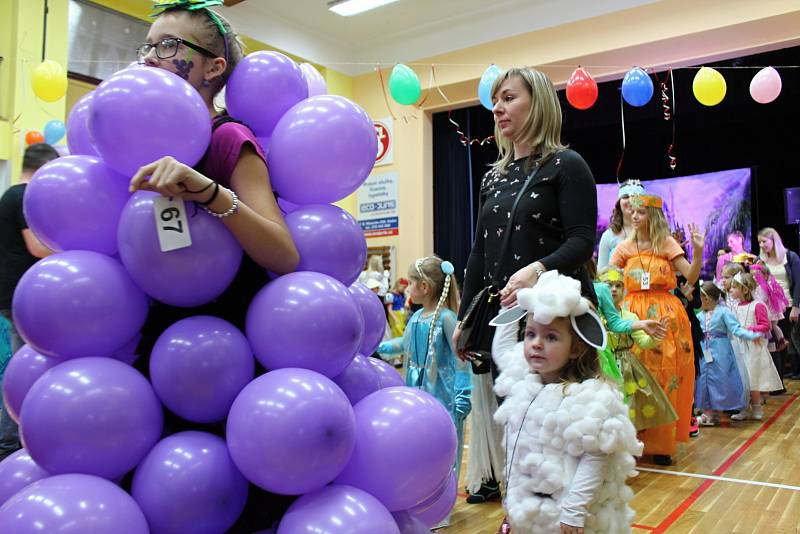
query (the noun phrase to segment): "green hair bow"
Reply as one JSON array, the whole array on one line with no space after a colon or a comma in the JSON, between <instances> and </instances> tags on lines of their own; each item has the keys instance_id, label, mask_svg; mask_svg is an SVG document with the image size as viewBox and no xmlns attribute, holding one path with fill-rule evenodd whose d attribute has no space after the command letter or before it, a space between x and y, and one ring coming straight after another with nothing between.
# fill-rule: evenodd
<instances>
[{"instance_id":1,"label":"green hair bow","mask_svg":"<svg viewBox=\"0 0 800 534\"><path fill-rule=\"evenodd\" d=\"M223 5L223 0L154 0L153 8L155 11L151 16L155 17L168 10L179 8L189 11L193 11L205 9L208 15L217 27L221 35L225 36L227 32L222 22L215 12L208 7Z\"/></svg>"}]
</instances>

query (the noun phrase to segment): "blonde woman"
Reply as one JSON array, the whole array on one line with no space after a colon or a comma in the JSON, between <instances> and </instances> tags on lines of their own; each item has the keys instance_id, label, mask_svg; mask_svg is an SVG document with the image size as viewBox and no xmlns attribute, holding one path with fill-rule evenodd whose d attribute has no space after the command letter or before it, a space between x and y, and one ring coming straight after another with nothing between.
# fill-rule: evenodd
<instances>
[{"instance_id":1,"label":"blonde woman","mask_svg":"<svg viewBox=\"0 0 800 534\"><path fill-rule=\"evenodd\" d=\"M462 302L458 316L461 321L475 295L490 284L499 295L502 306L509 307L515 303L517 290L535 285L540 274L552 269L581 280L584 293L595 300L589 276L582 266L593 254L597 213L595 182L588 166L581 156L561 143L562 113L557 95L550 79L542 72L526 68L512 68L497 78L492 90L495 137L499 150L499 157L481 183L476 237L467 264ZM492 389L492 373L477 375L473 390L474 410L467 471L468 503L480 503L500 497L498 485L504 468L500 429L490 420L498 404ZM510 325L496 329L491 347L481 347L497 356L517 342L517 328ZM462 330L458 327L453 337L455 346ZM501 250L507 238L506 251Z\"/></svg>"},{"instance_id":2,"label":"blonde woman","mask_svg":"<svg viewBox=\"0 0 800 534\"><path fill-rule=\"evenodd\" d=\"M642 319L667 320L667 333L658 348L643 350L638 354L640 360L656 379L667 395L678 416L678 421L645 430L639 435L645 445L645 454L650 454L658 465L670 465L677 450L677 442L688 442L695 380L694 353L689 318L679 299L670 292L677 287L676 272L683 274L690 286L699 278L705 236L693 225L689 225L693 250L691 265L687 260L684 251L671 234L662 209L662 198L650 194L631 197L633 230L628 239L618 245L611 257L611 265L624 269L624 280L627 293L622 306Z\"/></svg>"},{"instance_id":3,"label":"blonde woman","mask_svg":"<svg viewBox=\"0 0 800 534\"><path fill-rule=\"evenodd\" d=\"M791 373L786 377L792 379L800 379L800 324L797 320L800 316L800 257L794 252L785 248L780 236L775 229L767 227L759 231L758 236L760 255L770 273L780 285L789 304L785 311L783 320L779 321L779 326L795 350L790 352L791 362ZM775 352L773 356L778 371L783 377L784 369L783 352Z\"/></svg>"}]
</instances>

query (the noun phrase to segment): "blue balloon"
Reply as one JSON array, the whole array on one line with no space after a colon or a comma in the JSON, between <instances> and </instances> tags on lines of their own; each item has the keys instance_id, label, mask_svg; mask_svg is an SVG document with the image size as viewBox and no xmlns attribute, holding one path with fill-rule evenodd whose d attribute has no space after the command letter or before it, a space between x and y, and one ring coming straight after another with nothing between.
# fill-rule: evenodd
<instances>
[{"instance_id":1,"label":"blue balloon","mask_svg":"<svg viewBox=\"0 0 800 534\"><path fill-rule=\"evenodd\" d=\"M55 119L46 123L43 131L45 142L49 144L54 145L63 138L66 132L65 122Z\"/></svg>"},{"instance_id":2,"label":"blue balloon","mask_svg":"<svg viewBox=\"0 0 800 534\"><path fill-rule=\"evenodd\" d=\"M491 64L484 72L479 82L478 90L478 94L481 104L491 112L493 109L492 97L491 90L495 80L505 71L496 65Z\"/></svg>"},{"instance_id":3,"label":"blue balloon","mask_svg":"<svg viewBox=\"0 0 800 534\"><path fill-rule=\"evenodd\" d=\"M625 101L632 106L637 107L643 106L649 102L654 92L654 88L652 80L644 70L638 67L635 67L627 72L622 82L622 95Z\"/></svg>"}]
</instances>

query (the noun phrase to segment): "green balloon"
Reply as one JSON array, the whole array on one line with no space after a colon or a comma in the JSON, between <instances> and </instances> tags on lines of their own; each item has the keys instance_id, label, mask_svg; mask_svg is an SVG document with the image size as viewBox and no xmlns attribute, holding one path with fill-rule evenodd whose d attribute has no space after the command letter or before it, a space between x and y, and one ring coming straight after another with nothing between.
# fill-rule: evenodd
<instances>
[{"instance_id":1,"label":"green balloon","mask_svg":"<svg viewBox=\"0 0 800 534\"><path fill-rule=\"evenodd\" d=\"M421 94L421 87L419 78L413 70L404 64L397 64L393 69L389 79L389 87L390 93L394 100L403 105L410 105L416 103Z\"/></svg>"}]
</instances>

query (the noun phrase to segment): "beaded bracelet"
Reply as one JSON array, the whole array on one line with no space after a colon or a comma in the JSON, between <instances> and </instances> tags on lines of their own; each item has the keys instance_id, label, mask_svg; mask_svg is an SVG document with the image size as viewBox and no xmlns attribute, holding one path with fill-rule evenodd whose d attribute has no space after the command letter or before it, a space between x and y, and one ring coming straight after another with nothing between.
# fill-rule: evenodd
<instances>
[{"instance_id":1,"label":"beaded bracelet","mask_svg":"<svg viewBox=\"0 0 800 534\"><path fill-rule=\"evenodd\" d=\"M234 191L229 189L225 189L230 193L232 200L232 204L230 208L222 213L218 213L211 210L205 206L201 206L204 211L216 218L221 219L238 213L239 207L239 201L238 197Z\"/></svg>"}]
</instances>

